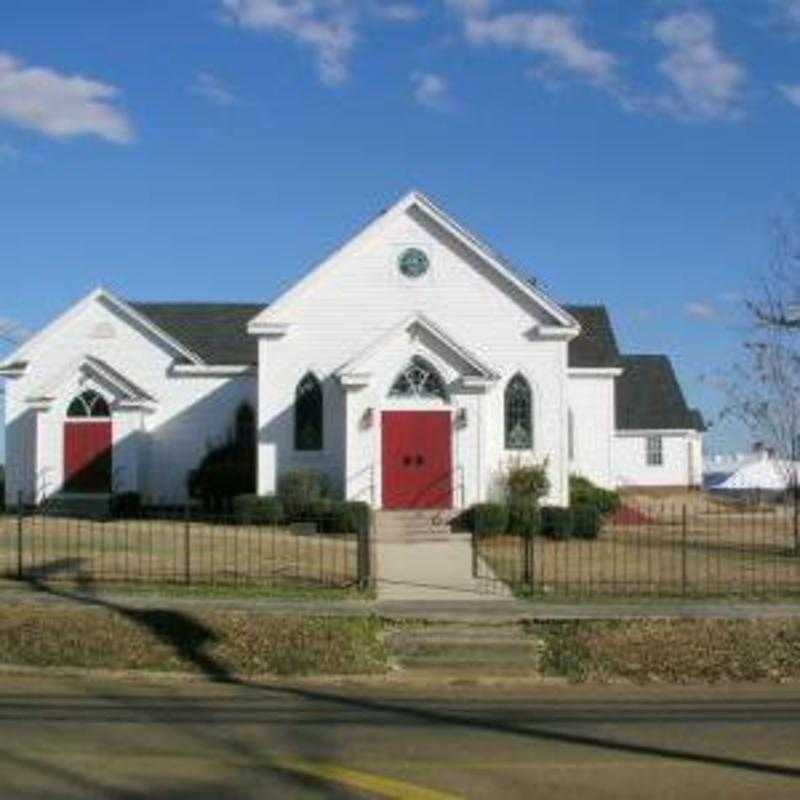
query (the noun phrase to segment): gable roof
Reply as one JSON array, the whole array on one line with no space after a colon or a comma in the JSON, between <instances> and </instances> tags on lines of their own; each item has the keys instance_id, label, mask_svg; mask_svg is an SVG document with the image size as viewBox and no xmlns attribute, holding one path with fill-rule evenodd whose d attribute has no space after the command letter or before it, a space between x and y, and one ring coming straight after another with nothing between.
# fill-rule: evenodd
<instances>
[{"instance_id":1,"label":"gable roof","mask_svg":"<svg viewBox=\"0 0 800 800\"><path fill-rule=\"evenodd\" d=\"M399 215L421 213L473 253L509 285L533 302L547 318L547 326L568 334L576 328L576 322L568 312L534 283L512 268L506 260L473 233L457 222L420 191L410 191L372 220L356 234L319 262L301 278L280 295L251 322L250 331L257 334L260 328L275 322L275 315L280 314L291 300L299 295L335 262L337 256L353 247L366 236Z\"/></svg>"},{"instance_id":2,"label":"gable roof","mask_svg":"<svg viewBox=\"0 0 800 800\"><path fill-rule=\"evenodd\" d=\"M245 365L256 364L258 359L258 341L247 333L248 322L265 308L266 304L226 303L154 303L128 302L130 306L201 357L205 363L216 365Z\"/></svg>"},{"instance_id":3,"label":"gable roof","mask_svg":"<svg viewBox=\"0 0 800 800\"><path fill-rule=\"evenodd\" d=\"M582 305L563 305L564 309L580 323L581 333L568 343L568 366L572 368L615 368L621 366L620 354L607 310L603 305L586 306Z\"/></svg>"},{"instance_id":4,"label":"gable roof","mask_svg":"<svg viewBox=\"0 0 800 800\"><path fill-rule=\"evenodd\" d=\"M670 361L666 355L624 355L620 357L625 372L617 379L616 392L616 429L621 430L701 430L702 419L699 412L688 407Z\"/></svg>"}]
</instances>

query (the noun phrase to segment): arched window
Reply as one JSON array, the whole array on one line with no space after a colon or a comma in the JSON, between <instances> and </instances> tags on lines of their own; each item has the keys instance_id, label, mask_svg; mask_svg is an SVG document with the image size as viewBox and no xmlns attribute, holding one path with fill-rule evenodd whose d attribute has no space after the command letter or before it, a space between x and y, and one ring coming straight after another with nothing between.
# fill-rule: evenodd
<instances>
[{"instance_id":1,"label":"arched window","mask_svg":"<svg viewBox=\"0 0 800 800\"><path fill-rule=\"evenodd\" d=\"M422 358L415 356L403 371L396 378L389 392L390 396L395 397L439 398L446 401L448 397L444 382L436 369Z\"/></svg>"},{"instance_id":2,"label":"arched window","mask_svg":"<svg viewBox=\"0 0 800 800\"><path fill-rule=\"evenodd\" d=\"M505 443L506 449L530 449L533 445L533 434L532 395L529 383L521 374L517 374L509 382L505 391Z\"/></svg>"},{"instance_id":3,"label":"arched window","mask_svg":"<svg viewBox=\"0 0 800 800\"><path fill-rule=\"evenodd\" d=\"M295 449L301 451L312 451L323 450L323 396L322 387L316 376L309 372L301 380L297 385L295 399Z\"/></svg>"},{"instance_id":4,"label":"arched window","mask_svg":"<svg viewBox=\"0 0 800 800\"><path fill-rule=\"evenodd\" d=\"M92 390L87 390L74 398L69 405L67 412L67 416L71 418L106 418L110 417L110 410L108 404L104 398L96 392Z\"/></svg>"},{"instance_id":5,"label":"arched window","mask_svg":"<svg viewBox=\"0 0 800 800\"><path fill-rule=\"evenodd\" d=\"M247 403L242 403L239 407L236 413L235 424L235 440L238 445L243 446L250 446L255 444L256 430L255 415L252 406Z\"/></svg>"}]
</instances>

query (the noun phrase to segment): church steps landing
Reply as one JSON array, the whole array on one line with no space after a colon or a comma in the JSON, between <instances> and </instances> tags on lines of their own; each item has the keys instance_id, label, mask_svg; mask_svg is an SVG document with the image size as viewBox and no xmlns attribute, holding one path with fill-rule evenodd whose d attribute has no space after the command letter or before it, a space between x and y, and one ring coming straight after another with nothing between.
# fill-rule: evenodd
<instances>
[{"instance_id":1,"label":"church steps landing","mask_svg":"<svg viewBox=\"0 0 800 800\"><path fill-rule=\"evenodd\" d=\"M376 541L385 542L406 542L440 540L448 540L452 534L450 523L456 512L449 510L395 510L389 511L383 510L375 513L375 521L374 532Z\"/></svg>"}]
</instances>

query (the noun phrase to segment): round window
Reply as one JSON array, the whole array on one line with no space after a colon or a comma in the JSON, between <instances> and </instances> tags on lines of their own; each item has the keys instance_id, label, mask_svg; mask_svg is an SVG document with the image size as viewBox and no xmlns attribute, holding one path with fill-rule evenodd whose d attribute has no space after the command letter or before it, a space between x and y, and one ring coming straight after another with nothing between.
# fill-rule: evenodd
<instances>
[{"instance_id":1,"label":"round window","mask_svg":"<svg viewBox=\"0 0 800 800\"><path fill-rule=\"evenodd\" d=\"M408 248L399 256L399 266L400 270L405 277L416 278L422 276L429 269L429 260L427 255L421 250L417 248Z\"/></svg>"}]
</instances>

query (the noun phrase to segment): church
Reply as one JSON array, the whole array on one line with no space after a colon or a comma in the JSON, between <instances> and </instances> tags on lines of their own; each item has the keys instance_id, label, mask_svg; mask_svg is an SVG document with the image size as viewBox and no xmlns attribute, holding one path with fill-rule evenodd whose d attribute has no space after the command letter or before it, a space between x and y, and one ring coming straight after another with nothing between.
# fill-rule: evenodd
<instances>
[{"instance_id":1,"label":"church","mask_svg":"<svg viewBox=\"0 0 800 800\"><path fill-rule=\"evenodd\" d=\"M113 493L138 492L147 505L185 501L188 477L210 449L227 440L243 418L253 420L257 450L255 483L259 494L274 493L280 474L303 467L324 472L344 498L368 502L374 509L456 509L497 497L506 468L517 463L544 464L549 478L548 504L567 505L569 475L581 475L604 487L688 487L701 485L703 420L699 412L688 407L667 355L621 354L605 307L559 304L423 194L411 191L323 260L270 304L134 302L100 287L78 301L4 360L7 503L38 502L57 494L104 498Z\"/></svg>"}]
</instances>

